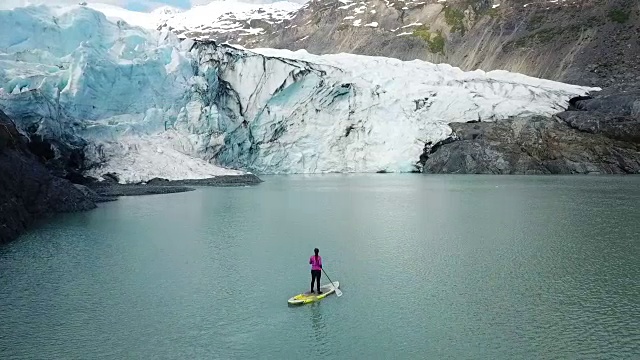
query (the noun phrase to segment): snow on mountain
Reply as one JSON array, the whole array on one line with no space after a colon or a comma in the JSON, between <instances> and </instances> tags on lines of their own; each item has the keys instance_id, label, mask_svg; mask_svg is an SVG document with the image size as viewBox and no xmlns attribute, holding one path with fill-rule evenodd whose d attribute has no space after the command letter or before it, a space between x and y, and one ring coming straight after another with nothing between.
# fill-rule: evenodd
<instances>
[{"instance_id":1,"label":"snow on mountain","mask_svg":"<svg viewBox=\"0 0 640 360\"><path fill-rule=\"evenodd\" d=\"M170 6L166 5L167 6L162 6L151 11L151 14L162 17L163 16L171 16L182 12L183 10Z\"/></svg>"},{"instance_id":2,"label":"snow on mountain","mask_svg":"<svg viewBox=\"0 0 640 360\"><path fill-rule=\"evenodd\" d=\"M132 25L154 30L164 28L169 29L182 37L215 39L220 42L237 40L246 35L257 35L270 31L271 27L291 18L302 5L287 1L280 1L272 3L252 3L244 1L230 0L217 0L205 5L196 6L188 10L184 11L168 6L164 6L149 13L138 12L125 9L112 5L97 3L88 3L86 6L103 13L110 19L115 21L122 20Z\"/></svg>"},{"instance_id":3,"label":"snow on mountain","mask_svg":"<svg viewBox=\"0 0 640 360\"><path fill-rule=\"evenodd\" d=\"M265 28L272 26L292 17L295 11L299 9L302 5L293 2L281 1L268 4L253 4L232 0L221 0L212 2L206 5L197 6L182 13L176 15L165 21L162 26L169 28L178 33L182 33L186 36L191 37L206 33L207 37L216 39L216 35L231 32L238 36L259 34L265 32Z\"/></svg>"},{"instance_id":4,"label":"snow on mountain","mask_svg":"<svg viewBox=\"0 0 640 360\"><path fill-rule=\"evenodd\" d=\"M208 177L227 172L222 166L265 173L413 171L426 142L442 140L450 134L449 122L474 120L497 121L511 116L550 115L566 107L570 98L595 90L501 71L486 72L464 72L448 65L343 54L325 56L271 49L246 50L242 48L188 40L181 41L168 31L148 32L143 29L109 21L103 14L82 6L55 8L40 6L0 12L0 32L11 35L0 38L0 108L15 119L23 131L55 139L84 149L90 175L98 176L108 172L117 173L122 181L143 181L157 176L171 179Z\"/></svg>"}]
</instances>

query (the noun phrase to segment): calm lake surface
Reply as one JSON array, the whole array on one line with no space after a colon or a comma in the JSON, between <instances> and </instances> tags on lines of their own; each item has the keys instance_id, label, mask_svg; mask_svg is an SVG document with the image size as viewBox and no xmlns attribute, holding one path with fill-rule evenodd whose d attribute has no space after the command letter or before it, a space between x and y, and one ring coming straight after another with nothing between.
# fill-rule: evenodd
<instances>
[{"instance_id":1,"label":"calm lake surface","mask_svg":"<svg viewBox=\"0 0 640 360\"><path fill-rule=\"evenodd\" d=\"M283 359L319 356L336 359L427 359L640 358L640 177L586 177L438 176L378 174L374 175L268 176L260 186L241 188L203 188L187 193L124 198L89 212L62 215L41 223L18 240L0 248L0 359L255 359ZM332 296L311 306L287 307L287 298L308 289L310 280L308 260L314 247L319 247L328 276L341 282L343 297Z\"/></svg>"}]
</instances>

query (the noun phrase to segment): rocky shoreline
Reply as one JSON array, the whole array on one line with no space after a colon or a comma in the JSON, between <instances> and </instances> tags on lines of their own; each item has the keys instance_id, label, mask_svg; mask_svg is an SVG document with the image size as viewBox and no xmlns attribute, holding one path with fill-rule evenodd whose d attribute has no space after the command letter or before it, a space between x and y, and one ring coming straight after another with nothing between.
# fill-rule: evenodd
<instances>
[{"instance_id":1,"label":"rocky shoreline","mask_svg":"<svg viewBox=\"0 0 640 360\"><path fill-rule=\"evenodd\" d=\"M104 197L133 196L174 193L192 191L196 189L192 186L201 187L227 187L250 186L259 184L263 181L255 175L251 174L244 174L240 175L225 175L212 178L200 179L169 180L160 178L156 178L144 183L126 184L122 184L111 181L96 182L87 184L87 187L100 196Z\"/></svg>"},{"instance_id":2,"label":"rocky shoreline","mask_svg":"<svg viewBox=\"0 0 640 360\"><path fill-rule=\"evenodd\" d=\"M110 184L106 185L102 185L89 188L100 196L106 198L111 198L116 199L121 196L140 196L147 195L166 194L183 192L194 191L195 188L180 186L158 186L138 184Z\"/></svg>"}]
</instances>

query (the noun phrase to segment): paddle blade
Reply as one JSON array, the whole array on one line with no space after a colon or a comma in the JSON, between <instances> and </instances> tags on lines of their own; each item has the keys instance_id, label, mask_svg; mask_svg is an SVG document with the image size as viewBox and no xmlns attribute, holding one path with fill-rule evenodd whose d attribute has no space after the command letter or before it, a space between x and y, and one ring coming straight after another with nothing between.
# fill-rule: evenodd
<instances>
[{"instance_id":1,"label":"paddle blade","mask_svg":"<svg viewBox=\"0 0 640 360\"><path fill-rule=\"evenodd\" d=\"M335 292L338 297L342 296L342 291L336 288L335 291Z\"/></svg>"}]
</instances>

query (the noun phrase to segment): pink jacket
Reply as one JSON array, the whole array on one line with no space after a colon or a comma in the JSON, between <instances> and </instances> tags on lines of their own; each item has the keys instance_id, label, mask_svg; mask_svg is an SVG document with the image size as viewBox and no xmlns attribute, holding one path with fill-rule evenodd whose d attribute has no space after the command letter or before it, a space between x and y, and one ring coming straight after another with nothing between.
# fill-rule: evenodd
<instances>
[{"instance_id":1,"label":"pink jacket","mask_svg":"<svg viewBox=\"0 0 640 360\"><path fill-rule=\"evenodd\" d=\"M322 258L318 254L317 259L315 255L313 255L310 257L309 264L311 264L311 270L321 270L322 268Z\"/></svg>"}]
</instances>

